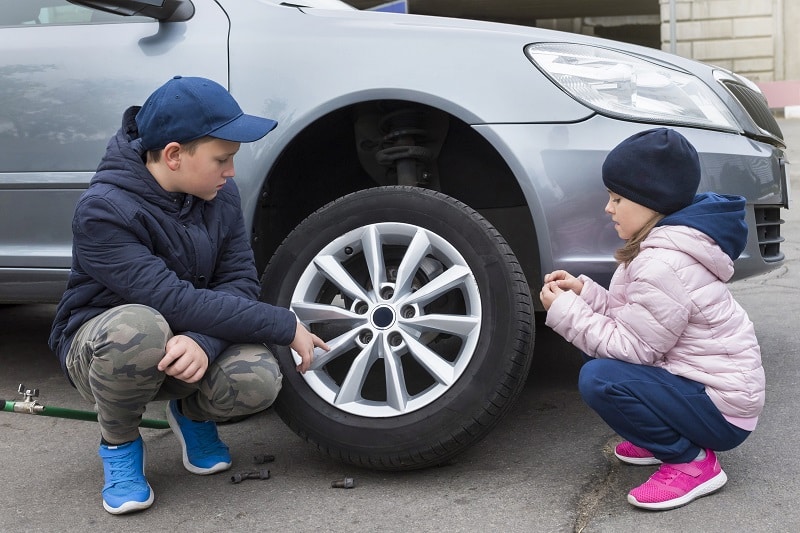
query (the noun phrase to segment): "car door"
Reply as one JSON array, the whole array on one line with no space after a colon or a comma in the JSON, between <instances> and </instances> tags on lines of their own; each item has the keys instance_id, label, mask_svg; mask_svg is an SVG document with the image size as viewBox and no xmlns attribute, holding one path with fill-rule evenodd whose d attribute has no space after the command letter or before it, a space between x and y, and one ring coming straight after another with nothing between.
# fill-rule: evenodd
<instances>
[{"instance_id":1,"label":"car door","mask_svg":"<svg viewBox=\"0 0 800 533\"><path fill-rule=\"evenodd\" d=\"M124 109L132 105L140 105L154 89L176 74L209 77L227 86L228 60L227 51L228 19L213 0L194 0L195 13L188 21L163 23L141 16L129 17L90 9L61 0L0 0L0 195L0 303L58 301L71 263L71 219L75 203L91 178L109 138L118 130Z\"/></svg>"}]
</instances>

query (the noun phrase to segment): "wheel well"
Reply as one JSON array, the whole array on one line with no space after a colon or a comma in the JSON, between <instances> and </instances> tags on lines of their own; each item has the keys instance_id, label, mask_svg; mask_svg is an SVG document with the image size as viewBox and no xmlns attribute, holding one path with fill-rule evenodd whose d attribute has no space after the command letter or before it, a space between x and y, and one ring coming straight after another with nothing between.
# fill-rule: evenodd
<instances>
[{"instance_id":1,"label":"wheel well","mask_svg":"<svg viewBox=\"0 0 800 533\"><path fill-rule=\"evenodd\" d=\"M438 109L408 101L371 101L350 106L325 115L310 125L290 143L271 171L261 195L262 200L254 216L253 246L259 271L263 271L274 251L293 228L320 207L348 193L367 188L393 184L413 185L438 190L464 202L488 219L506 239L517 256L528 280L536 285L541 277L536 236L528 206L514 175L493 146L466 123Z\"/></svg>"}]
</instances>

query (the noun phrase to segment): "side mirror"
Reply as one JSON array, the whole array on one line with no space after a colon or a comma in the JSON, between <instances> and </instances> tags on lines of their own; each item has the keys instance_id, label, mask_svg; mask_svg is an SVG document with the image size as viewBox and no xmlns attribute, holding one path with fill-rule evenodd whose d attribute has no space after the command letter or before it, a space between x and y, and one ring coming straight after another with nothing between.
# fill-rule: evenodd
<instances>
[{"instance_id":1,"label":"side mirror","mask_svg":"<svg viewBox=\"0 0 800 533\"><path fill-rule=\"evenodd\" d=\"M126 16L140 15L156 19L162 22L179 22L188 20L194 15L195 9L190 0L67 0L71 3L106 12Z\"/></svg>"}]
</instances>

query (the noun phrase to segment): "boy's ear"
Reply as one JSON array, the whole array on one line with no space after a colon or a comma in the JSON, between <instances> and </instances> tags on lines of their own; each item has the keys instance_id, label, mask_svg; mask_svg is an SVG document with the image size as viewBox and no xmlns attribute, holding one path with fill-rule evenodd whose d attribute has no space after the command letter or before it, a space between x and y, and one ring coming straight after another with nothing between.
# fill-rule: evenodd
<instances>
[{"instance_id":1,"label":"boy's ear","mask_svg":"<svg viewBox=\"0 0 800 533\"><path fill-rule=\"evenodd\" d=\"M171 142L162 149L162 159L169 168L174 171L180 167L180 159L183 152L179 143L175 142Z\"/></svg>"}]
</instances>

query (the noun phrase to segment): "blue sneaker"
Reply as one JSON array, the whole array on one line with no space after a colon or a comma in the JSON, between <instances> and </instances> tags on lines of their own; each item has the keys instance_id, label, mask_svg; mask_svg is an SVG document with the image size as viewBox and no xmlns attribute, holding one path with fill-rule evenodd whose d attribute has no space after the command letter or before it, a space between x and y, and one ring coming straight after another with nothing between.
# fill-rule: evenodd
<instances>
[{"instance_id":1,"label":"blue sneaker","mask_svg":"<svg viewBox=\"0 0 800 533\"><path fill-rule=\"evenodd\" d=\"M167 420L172 430L178 438L182 447L183 465L189 471L196 474L205 475L227 470L231 467L231 459L228 448L220 439L217 430L216 424L212 421L196 422L189 419L179 412L177 400L170 400L167 407Z\"/></svg>"},{"instance_id":2,"label":"blue sneaker","mask_svg":"<svg viewBox=\"0 0 800 533\"><path fill-rule=\"evenodd\" d=\"M137 440L120 445L113 445L101 444L98 452L103 462L105 484L102 491L103 503L105 510L112 514L122 514L146 509L150 507L154 500L154 494L144 475L145 459L145 452L143 440L140 436Z\"/></svg>"}]
</instances>

